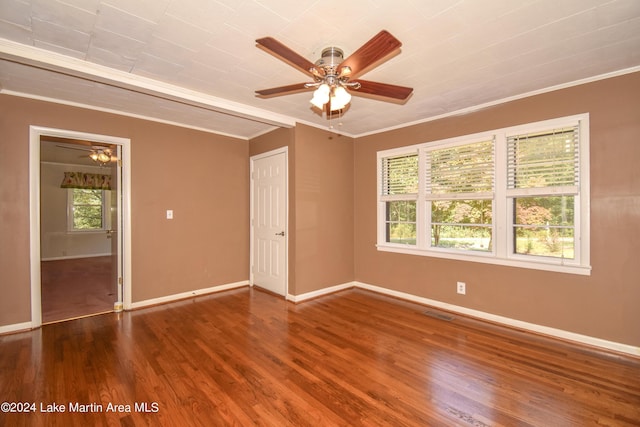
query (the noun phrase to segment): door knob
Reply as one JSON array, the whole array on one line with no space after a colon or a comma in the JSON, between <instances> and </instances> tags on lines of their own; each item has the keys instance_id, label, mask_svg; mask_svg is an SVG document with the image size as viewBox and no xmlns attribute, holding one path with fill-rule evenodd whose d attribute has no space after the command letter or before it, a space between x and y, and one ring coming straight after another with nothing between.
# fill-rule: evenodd
<instances>
[{"instance_id":1,"label":"door knob","mask_svg":"<svg viewBox=\"0 0 640 427\"><path fill-rule=\"evenodd\" d=\"M285 236L285 232L283 231L279 233L275 233L275 235L281 236Z\"/></svg>"}]
</instances>

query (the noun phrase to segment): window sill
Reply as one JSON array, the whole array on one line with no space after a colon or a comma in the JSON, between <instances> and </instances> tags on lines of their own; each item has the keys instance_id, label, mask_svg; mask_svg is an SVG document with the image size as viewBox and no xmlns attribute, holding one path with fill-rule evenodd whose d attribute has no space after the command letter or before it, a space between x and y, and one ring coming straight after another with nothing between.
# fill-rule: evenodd
<instances>
[{"instance_id":1,"label":"window sill","mask_svg":"<svg viewBox=\"0 0 640 427\"><path fill-rule=\"evenodd\" d=\"M570 265L559 262L546 262L535 260L535 261L518 258L499 258L490 253L479 253L471 255L450 251L437 251L413 248L409 246L377 244L377 250L383 252L389 252L414 255L481 263L521 268L533 269L554 272L591 276L591 266L581 266L576 264Z\"/></svg>"}]
</instances>

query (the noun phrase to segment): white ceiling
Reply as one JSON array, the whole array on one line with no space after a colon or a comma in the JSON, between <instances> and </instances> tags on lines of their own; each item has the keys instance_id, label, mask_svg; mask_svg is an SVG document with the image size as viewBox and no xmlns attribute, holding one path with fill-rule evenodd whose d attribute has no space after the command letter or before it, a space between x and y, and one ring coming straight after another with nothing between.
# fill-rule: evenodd
<instances>
[{"instance_id":1,"label":"white ceiling","mask_svg":"<svg viewBox=\"0 0 640 427\"><path fill-rule=\"evenodd\" d=\"M324 127L332 125L340 133L356 136L461 112L520 96L593 79L640 70L640 0L281 0L0 0L0 85L3 93L35 96L174 123L247 139L279 126L291 126L298 122ZM255 90L309 81L305 75L255 46L256 38L272 36L314 63L324 47L337 46L348 55L384 28L403 42L401 53L364 75L363 79L413 87L413 96L403 105L354 96L351 107L340 121L329 123L310 108L311 92L266 99L256 98Z\"/></svg>"}]
</instances>

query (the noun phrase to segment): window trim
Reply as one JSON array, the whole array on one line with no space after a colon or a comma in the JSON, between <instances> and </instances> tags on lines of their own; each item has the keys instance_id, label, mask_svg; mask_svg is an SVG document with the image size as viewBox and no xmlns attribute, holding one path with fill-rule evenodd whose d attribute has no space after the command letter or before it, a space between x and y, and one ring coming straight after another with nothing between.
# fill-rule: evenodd
<instances>
[{"instance_id":1,"label":"window trim","mask_svg":"<svg viewBox=\"0 0 640 427\"><path fill-rule=\"evenodd\" d=\"M590 254L590 210L589 113L575 115L518 125L474 134L466 135L379 151L377 155L377 251L391 252L465 261L583 275L591 275ZM513 231L513 196L507 193L507 139L509 135L544 131L578 124L580 137L579 153L580 171L578 192L575 196L575 253L573 259L556 258L515 253L511 239ZM491 252L465 252L453 249L430 247L430 216L426 209L429 201L425 196L425 182L424 175L426 149L468 144L495 137L495 182L493 204L493 247ZM382 198L382 159L417 152L419 161L419 194L409 200L416 200L416 245L411 245L386 242L385 221L386 198ZM528 190L524 189L517 196L526 197Z\"/></svg>"}]
</instances>

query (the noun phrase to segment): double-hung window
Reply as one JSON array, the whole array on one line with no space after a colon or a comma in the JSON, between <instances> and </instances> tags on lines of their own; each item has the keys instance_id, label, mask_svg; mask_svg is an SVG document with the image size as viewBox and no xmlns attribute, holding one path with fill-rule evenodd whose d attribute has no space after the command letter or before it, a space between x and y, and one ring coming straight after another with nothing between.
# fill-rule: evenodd
<instances>
[{"instance_id":1,"label":"double-hung window","mask_svg":"<svg viewBox=\"0 0 640 427\"><path fill-rule=\"evenodd\" d=\"M573 260L578 256L576 242L576 207L580 193L580 142L579 125L526 134L507 135L508 170L507 181L507 195L509 202L512 236L512 251L517 254Z\"/></svg>"},{"instance_id":2,"label":"double-hung window","mask_svg":"<svg viewBox=\"0 0 640 427\"><path fill-rule=\"evenodd\" d=\"M378 153L378 250L389 251L589 275L589 163L588 114L579 115L383 151Z\"/></svg>"},{"instance_id":3,"label":"double-hung window","mask_svg":"<svg viewBox=\"0 0 640 427\"><path fill-rule=\"evenodd\" d=\"M397 156L384 158L382 164L383 169L381 186L382 192L381 197L384 220L384 233L386 241L395 244L416 245L417 230L416 205L418 193L418 151Z\"/></svg>"},{"instance_id":4,"label":"double-hung window","mask_svg":"<svg viewBox=\"0 0 640 427\"><path fill-rule=\"evenodd\" d=\"M99 189L90 189L68 188L68 231L96 231L105 230L106 216L105 208L106 206L106 191Z\"/></svg>"},{"instance_id":5,"label":"double-hung window","mask_svg":"<svg viewBox=\"0 0 640 427\"><path fill-rule=\"evenodd\" d=\"M491 251L493 235L494 164L495 162L493 138L470 143L465 142L445 147L425 148L426 156L425 192L427 219L430 223L430 246L436 248L447 248L478 251Z\"/></svg>"}]
</instances>

